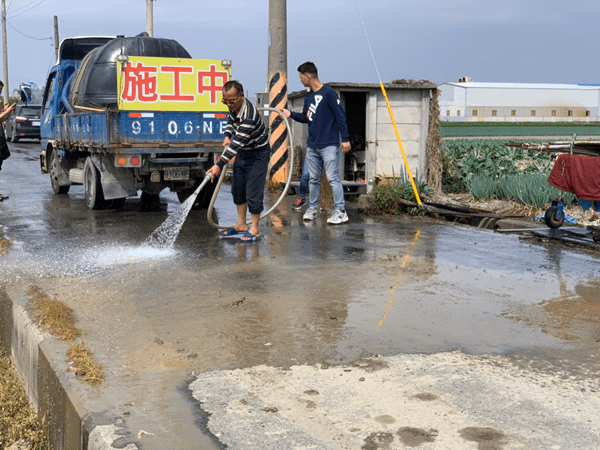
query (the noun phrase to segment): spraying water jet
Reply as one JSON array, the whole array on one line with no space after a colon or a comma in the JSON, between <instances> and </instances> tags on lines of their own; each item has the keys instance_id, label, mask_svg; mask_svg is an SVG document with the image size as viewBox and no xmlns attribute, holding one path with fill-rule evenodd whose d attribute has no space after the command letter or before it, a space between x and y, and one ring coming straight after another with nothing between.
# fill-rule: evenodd
<instances>
[{"instance_id":1,"label":"spraying water jet","mask_svg":"<svg viewBox=\"0 0 600 450\"><path fill-rule=\"evenodd\" d=\"M167 218L146 240L145 245L155 248L165 249L172 248L177 237L197 197L206 184L212 177L212 173L207 173L202 182L198 187L179 207L174 213L170 214Z\"/></svg>"}]
</instances>

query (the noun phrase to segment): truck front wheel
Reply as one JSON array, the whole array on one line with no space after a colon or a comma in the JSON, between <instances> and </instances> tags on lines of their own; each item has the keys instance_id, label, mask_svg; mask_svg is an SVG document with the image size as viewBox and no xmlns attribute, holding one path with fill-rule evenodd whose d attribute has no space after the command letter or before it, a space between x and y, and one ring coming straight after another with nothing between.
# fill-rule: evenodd
<instances>
[{"instance_id":1,"label":"truck front wheel","mask_svg":"<svg viewBox=\"0 0 600 450\"><path fill-rule=\"evenodd\" d=\"M85 201L87 206L91 209L101 209L104 205L104 197L102 189L100 173L90 158L88 157L85 162L84 169L84 175L83 180L85 195Z\"/></svg>"}]
</instances>

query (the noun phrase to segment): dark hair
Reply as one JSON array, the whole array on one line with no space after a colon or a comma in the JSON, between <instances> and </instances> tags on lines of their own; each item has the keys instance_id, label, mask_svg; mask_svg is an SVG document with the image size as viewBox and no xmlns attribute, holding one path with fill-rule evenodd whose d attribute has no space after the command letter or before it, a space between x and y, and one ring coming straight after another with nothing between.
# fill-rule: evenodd
<instances>
[{"instance_id":1,"label":"dark hair","mask_svg":"<svg viewBox=\"0 0 600 450\"><path fill-rule=\"evenodd\" d=\"M309 74L313 75L318 78L318 73L316 65L312 62L309 61L302 64L297 69L299 73L305 74Z\"/></svg>"},{"instance_id":2,"label":"dark hair","mask_svg":"<svg viewBox=\"0 0 600 450\"><path fill-rule=\"evenodd\" d=\"M226 82L222 89L224 91L229 91L233 88L235 88L238 94L239 95L243 95L244 91L243 87L241 83L235 80L231 80L227 82Z\"/></svg>"},{"instance_id":3,"label":"dark hair","mask_svg":"<svg viewBox=\"0 0 600 450\"><path fill-rule=\"evenodd\" d=\"M3 87L4 85L4 84L1 80L0 82L0 87Z\"/></svg>"}]
</instances>

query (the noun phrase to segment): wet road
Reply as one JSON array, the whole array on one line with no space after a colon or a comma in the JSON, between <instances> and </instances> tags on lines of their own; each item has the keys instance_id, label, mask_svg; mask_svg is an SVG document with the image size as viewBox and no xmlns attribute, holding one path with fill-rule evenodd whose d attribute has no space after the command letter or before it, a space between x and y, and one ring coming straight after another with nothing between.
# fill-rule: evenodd
<instances>
[{"instance_id":1,"label":"wet road","mask_svg":"<svg viewBox=\"0 0 600 450\"><path fill-rule=\"evenodd\" d=\"M599 369L598 349L600 338L600 255L553 245L541 245L512 236L421 218L365 216L357 208L349 208L349 223L328 227L325 214L315 222L303 223L301 214L290 211L291 196L268 218L261 222L262 241L253 245L219 239L207 220L205 211L191 211L172 250L157 252L143 247L144 240L180 205L175 194L163 192L159 203L145 208L139 198L129 198L122 210L90 211L85 205L82 186L73 186L68 196L53 195L48 175L40 175L37 142L12 144L13 154L0 171L0 192L11 196L0 204L0 233L14 242L10 252L0 258L0 281L14 301L26 305L28 288L34 285L73 308L87 345L105 371L106 381L99 389L76 383L74 389L91 411L111 412L125 432L120 445L144 443L144 448L218 448L221 444L200 406L189 393L189 385L197 376L215 371L242 370L261 365L276 367L350 364L364 357L423 354L432 355L458 351L471 356L500 355L521 370L564 374L567 379L587 380ZM223 224L233 224L236 214L225 184L215 207L215 220ZM214 436L205 435L207 426Z\"/></svg>"}]
</instances>

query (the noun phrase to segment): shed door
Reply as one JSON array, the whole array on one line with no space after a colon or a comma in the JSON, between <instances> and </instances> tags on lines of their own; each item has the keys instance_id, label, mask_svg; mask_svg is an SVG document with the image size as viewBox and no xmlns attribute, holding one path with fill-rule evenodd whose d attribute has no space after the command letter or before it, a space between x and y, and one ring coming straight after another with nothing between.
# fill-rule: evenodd
<instances>
[{"instance_id":1,"label":"shed door","mask_svg":"<svg viewBox=\"0 0 600 450\"><path fill-rule=\"evenodd\" d=\"M367 92L357 92L341 91L340 96L345 109L350 138L350 142L352 147L350 152L345 155L344 165L343 169L344 173L343 180L361 183L365 180L366 160L365 144L366 140L366 116Z\"/></svg>"}]
</instances>

